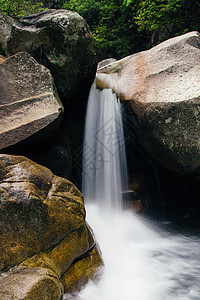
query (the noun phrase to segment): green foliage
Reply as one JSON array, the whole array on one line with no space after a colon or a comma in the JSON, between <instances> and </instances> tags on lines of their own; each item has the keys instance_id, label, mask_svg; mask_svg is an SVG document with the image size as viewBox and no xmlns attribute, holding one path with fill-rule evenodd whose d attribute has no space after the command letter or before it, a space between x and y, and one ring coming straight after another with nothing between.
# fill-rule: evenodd
<instances>
[{"instance_id":1,"label":"green foliage","mask_svg":"<svg viewBox=\"0 0 200 300\"><path fill-rule=\"evenodd\" d=\"M91 0L83 1L85 0L72 0L68 1L65 1L65 2L62 7L63 8L69 10L74 11L78 13L86 20L89 25L91 30L95 30L96 26L99 24L100 18L101 5L101 1L99 0L95 1Z\"/></svg>"},{"instance_id":2,"label":"green foliage","mask_svg":"<svg viewBox=\"0 0 200 300\"><path fill-rule=\"evenodd\" d=\"M42 2L41 1L37 1L15 0L0 0L0 11L10 16L15 19L18 19L24 16L28 15L44 10L44 7Z\"/></svg>"},{"instance_id":3,"label":"green foliage","mask_svg":"<svg viewBox=\"0 0 200 300\"><path fill-rule=\"evenodd\" d=\"M146 39L144 39L143 34L139 34L133 17L134 15L134 7L128 7L124 5L123 0L95 0L97 1L89 0L84 1L82 0L68 0L62 7L66 9L75 11L81 15L87 22L91 30L94 39L94 43L97 56L99 60L110 57L119 58L126 56L136 51L146 47ZM142 43L139 45L140 41Z\"/></svg>"},{"instance_id":4,"label":"green foliage","mask_svg":"<svg viewBox=\"0 0 200 300\"><path fill-rule=\"evenodd\" d=\"M110 57L120 58L141 50L147 49L157 43L174 36L185 33L192 30L200 30L200 20L199 16L200 10L200 5L198 0L98 0L94 1L90 0L69 0L64 3L63 8L76 11L88 22L93 35L96 52L99 60Z\"/></svg>"},{"instance_id":5,"label":"green foliage","mask_svg":"<svg viewBox=\"0 0 200 300\"><path fill-rule=\"evenodd\" d=\"M184 0L172 0L164 1L166 0L155 1L148 0L144 1L141 1L139 10L138 10L136 19L138 20L138 25L140 26L140 30L147 29L151 31L165 28L167 26L171 23L171 20L173 23L173 15L180 7L183 1Z\"/></svg>"},{"instance_id":6,"label":"green foliage","mask_svg":"<svg viewBox=\"0 0 200 300\"><path fill-rule=\"evenodd\" d=\"M63 4L64 4L65 0L43 0L42 3L43 1L43 6L50 9L60 9Z\"/></svg>"},{"instance_id":7,"label":"green foliage","mask_svg":"<svg viewBox=\"0 0 200 300\"><path fill-rule=\"evenodd\" d=\"M185 33L192 30L200 30L200 20L199 16L200 12L200 3L196 0L140 0L137 12L135 19L139 27L139 31L146 30L153 33L157 32L164 33L166 38ZM135 1L133 0L127 0L129 4Z\"/></svg>"},{"instance_id":8,"label":"green foliage","mask_svg":"<svg viewBox=\"0 0 200 300\"><path fill-rule=\"evenodd\" d=\"M94 43L98 60L110 57L119 58L132 54L132 53L146 49L159 42L168 38L194 30L200 31L200 4L198 0L32 0L28 1L24 0L0 0L0 10L9 15L15 19L41 11L45 9L54 8L63 8L69 10L75 11L81 15L88 23L94 39Z\"/></svg>"}]
</instances>

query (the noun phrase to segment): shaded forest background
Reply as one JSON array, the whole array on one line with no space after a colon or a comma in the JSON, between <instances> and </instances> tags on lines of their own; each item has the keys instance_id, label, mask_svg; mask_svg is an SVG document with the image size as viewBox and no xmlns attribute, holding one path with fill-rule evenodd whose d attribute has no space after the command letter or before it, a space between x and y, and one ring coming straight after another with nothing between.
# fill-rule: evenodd
<instances>
[{"instance_id":1,"label":"shaded forest background","mask_svg":"<svg viewBox=\"0 0 200 300\"><path fill-rule=\"evenodd\" d=\"M200 4L199 0L106 0L44 0L46 1L32 0L28 1L24 0L0 0L0 11L10 16L16 21L21 17L36 13L48 9L58 9L63 8L69 10L76 11L86 20L90 27L94 40L95 49L98 61L111 57L118 59L127 56L136 52L148 49L157 44L169 38L195 30L200 31Z\"/></svg>"}]
</instances>

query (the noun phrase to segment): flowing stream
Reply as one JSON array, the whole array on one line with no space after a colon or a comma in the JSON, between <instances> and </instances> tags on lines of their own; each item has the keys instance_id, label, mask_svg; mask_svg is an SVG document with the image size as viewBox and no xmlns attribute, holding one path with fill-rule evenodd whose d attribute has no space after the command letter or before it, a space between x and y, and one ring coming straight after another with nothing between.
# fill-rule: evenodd
<instances>
[{"instance_id":1,"label":"flowing stream","mask_svg":"<svg viewBox=\"0 0 200 300\"><path fill-rule=\"evenodd\" d=\"M94 84L89 97L86 121L83 164L83 193L86 200L87 220L93 229L101 249L105 266L102 272L101 280L97 283L91 282L76 296L65 295L64 299L94 300L200 300L200 236L185 235L164 229L164 224L145 219L122 209L122 190L126 189L127 181L126 159L120 107L120 103L111 89L97 90Z\"/></svg>"}]
</instances>

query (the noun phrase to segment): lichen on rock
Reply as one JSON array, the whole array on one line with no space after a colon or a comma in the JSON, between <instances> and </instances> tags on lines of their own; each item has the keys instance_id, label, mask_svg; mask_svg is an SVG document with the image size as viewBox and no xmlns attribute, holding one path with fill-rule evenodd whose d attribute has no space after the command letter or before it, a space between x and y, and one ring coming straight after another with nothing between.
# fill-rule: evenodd
<instances>
[{"instance_id":1,"label":"lichen on rock","mask_svg":"<svg viewBox=\"0 0 200 300\"><path fill-rule=\"evenodd\" d=\"M0 154L0 234L0 254L1 258L0 265L0 295L1 299L7 299L4 297L11 297L11 299L39 299L36 295L42 294L45 299L61 299L63 291L63 287L59 279L74 265L76 261L83 261L80 266L83 274L86 266L84 262L87 257L89 267L91 265L91 274L88 270L84 280L81 276L70 278L72 282L71 284L69 278L67 286L75 286L79 287L86 283L88 279L93 277L95 265L97 269L102 263L101 256L97 249L95 252L96 259L94 264L90 263L91 259L91 255L90 251L95 248L96 243L92 232L85 220L85 212L83 196L80 192L70 181L54 175L50 170L33 162L25 157ZM77 277L77 282L73 279ZM23 285L20 289L18 285Z\"/></svg>"}]
</instances>

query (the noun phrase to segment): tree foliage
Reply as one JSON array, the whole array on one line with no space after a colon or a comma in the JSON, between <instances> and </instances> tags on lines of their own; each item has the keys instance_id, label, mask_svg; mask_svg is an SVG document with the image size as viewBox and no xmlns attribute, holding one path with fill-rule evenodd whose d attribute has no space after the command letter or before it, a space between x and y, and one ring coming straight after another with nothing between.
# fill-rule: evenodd
<instances>
[{"instance_id":1,"label":"tree foliage","mask_svg":"<svg viewBox=\"0 0 200 300\"><path fill-rule=\"evenodd\" d=\"M100 59L111 56L117 58L125 56L148 48L168 38L194 30L200 30L200 4L198 0L98 0L94 1L90 0L69 0L64 3L64 8L76 11L85 18L90 26L94 38L97 54Z\"/></svg>"},{"instance_id":2,"label":"tree foliage","mask_svg":"<svg viewBox=\"0 0 200 300\"><path fill-rule=\"evenodd\" d=\"M96 52L99 60L110 57L119 58L126 56L134 52L138 51L147 47L147 42L146 35L142 33L139 33L137 29L138 27L133 17L135 14L135 6L125 6L123 0L95 0L97 1L89 0L70 0L63 5L64 8L78 12L85 19L89 25L93 35Z\"/></svg>"},{"instance_id":3,"label":"tree foliage","mask_svg":"<svg viewBox=\"0 0 200 300\"><path fill-rule=\"evenodd\" d=\"M30 1L24 0L0 0L0 11L12 17L12 18L17 20L22 17L29 15L48 9L56 9L61 8L65 1L66 0L28 0Z\"/></svg>"},{"instance_id":4,"label":"tree foliage","mask_svg":"<svg viewBox=\"0 0 200 300\"><path fill-rule=\"evenodd\" d=\"M200 4L198 0L66 0L32 0L28 1L24 0L0 0L0 10L9 15L15 19L38 12L42 10L52 8L56 9L63 8L77 12L86 20L90 27L94 40L97 56L99 60L110 57L120 58L141 50L147 49L153 45L162 41L168 38L194 30L200 30Z\"/></svg>"},{"instance_id":5,"label":"tree foliage","mask_svg":"<svg viewBox=\"0 0 200 300\"><path fill-rule=\"evenodd\" d=\"M140 31L146 30L146 31L151 33L154 38L157 34L157 40L152 40L153 43L159 42L165 39L178 35L183 34L189 31L196 30L200 30L200 4L198 0L140 0L135 17L137 23ZM133 0L125 0L127 5L134 5L135 1Z\"/></svg>"},{"instance_id":6,"label":"tree foliage","mask_svg":"<svg viewBox=\"0 0 200 300\"><path fill-rule=\"evenodd\" d=\"M0 0L0 11L12 17L12 18L17 20L18 19L26 15L29 15L43 10L44 8L43 4L41 1L37 1L15 0Z\"/></svg>"}]
</instances>

